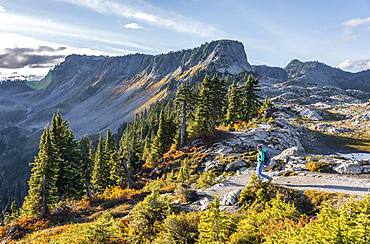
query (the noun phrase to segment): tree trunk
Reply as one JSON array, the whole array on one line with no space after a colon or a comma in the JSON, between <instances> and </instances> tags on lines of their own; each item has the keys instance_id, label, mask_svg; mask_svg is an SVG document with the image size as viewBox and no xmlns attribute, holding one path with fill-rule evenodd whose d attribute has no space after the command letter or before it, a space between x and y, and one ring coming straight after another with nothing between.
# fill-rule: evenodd
<instances>
[{"instance_id":1,"label":"tree trunk","mask_svg":"<svg viewBox=\"0 0 370 244\"><path fill-rule=\"evenodd\" d=\"M89 199L89 201L91 201L93 197L91 192L90 183L90 182L86 180L86 185L85 183L86 187L86 193Z\"/></svg>"},{"instance_id":2,"label":"tree trunk","mask_svg":"<svg viewBox=\"0 0 370 244\"><path fill-rule=\"evenodd\" d=\"M43 175L42 188L42 210L41 214L43 217L49 214L49 212L47 204L46 186L46 177L47 176Z\"/></svg>"},{"instance_id":3,"label":"tree trunk","mask_svg":"<svg viewBox=\"0 0 370 244\"><path fill-rule=\"evenodd\" d=\"M131 171L128 166L128 162L126 160L122 159L121 158L122 165L123 165L126 177L127 186L128 188L132 188L134 184L132 179L132 175Z\"/></svg>"},{"instance_id":4,"label":"tree trunk","mask_svg":"<svg viewBox=\"0 0 370 244\"><path fill-rule=\"evenodd\" d=\"M186 117L185 104L181 112L180 117L180 147L183 147L185 143L186 127Z\"/></svg>"}]
</instances>

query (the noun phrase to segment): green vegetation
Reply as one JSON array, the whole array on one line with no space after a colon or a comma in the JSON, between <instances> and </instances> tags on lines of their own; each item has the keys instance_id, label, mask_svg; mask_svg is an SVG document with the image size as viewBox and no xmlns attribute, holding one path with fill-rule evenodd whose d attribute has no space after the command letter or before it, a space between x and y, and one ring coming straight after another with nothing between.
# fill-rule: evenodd
<instances>
[{"instance_id":1,"label":"green vegetation","mask_svg":"<svg viewBox=\"0 0 370 244\"><path fill-rule=\"evenodd\" d=\"M221 212L219 199L214 199L205 212L188 212L187 204L194 196L194 188L205 188L215 184L219 171L201 172L203 162L209 155L190 146L177 150L193 139L201 137L207 142L211 136L216 136L221 133L214 130L223 126L237 130L251 128L261 121L268 123L273 122L267 112L272 105L268 100L262 103L257 95L258 81L251 76L243 76L241 80L232 80L227 94L226 80L220 77L205 77L199 84L182 84L173 100L166 100L152 106L120 129L121 133L115 135L108 129L104 138L100 135L98 141L93 143L88 137L77 141L67 123L58 112L53 116L51 124L45 128L40 140L39 151L32 165L28 194L19 212L13 203L6 215L6 225L0 227L0 236L6 241L18 240L28 243L36 242L75 243L280 243L308 243L318 240L329 243L369 243L370 196L359 201L349 200L346 195L308 191L303 194L297 191L258 181L255 177L242 191L238 203L241 208L233 213ZM238 160L243 160L247 163L255 161L256 151L251 151L239 156ZM309 159L306 167L315 171L323 168L319 160ZM232 156L218 158L223 165L238 159Z\"/></svg>"}]
</instances>

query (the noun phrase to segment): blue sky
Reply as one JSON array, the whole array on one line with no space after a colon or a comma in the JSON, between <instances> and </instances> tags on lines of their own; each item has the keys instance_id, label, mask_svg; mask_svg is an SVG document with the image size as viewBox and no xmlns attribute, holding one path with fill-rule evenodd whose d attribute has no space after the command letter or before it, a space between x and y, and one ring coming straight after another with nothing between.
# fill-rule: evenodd
<instances>
[{"instance_id":1,"label":"blue sky","mask_svg":"<svg viewBox=\"0 0 370 244\"><path fill-rule=\"evenodd\" d=\"M292 59L297 58L303 61L316 60L350 71L357 71L370 68L370 0L358 0L354 1L342 0L321 1L317 0L306 1L278 0L147 0L0 0L0 76L35 75L43 75L55 64L63 60L64 56L72 53L104 55L122 55L135 52L155 54L198 46L202 43L217 39L234 39L243 42L251 64L264 64L283 67Z\"/></svg>"}]
</instances>

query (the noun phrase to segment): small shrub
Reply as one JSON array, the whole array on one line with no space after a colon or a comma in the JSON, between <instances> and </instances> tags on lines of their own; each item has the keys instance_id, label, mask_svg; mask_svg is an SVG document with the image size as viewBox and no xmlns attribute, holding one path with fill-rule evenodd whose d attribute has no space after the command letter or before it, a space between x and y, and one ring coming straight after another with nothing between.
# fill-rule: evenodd
<instances>
[{"instance_id":1,"label":"small shrub","mask_svg":"<svg viewBox=\"0 0 370 244\"><path fill-rule=\"evenodd\" d=\"M311 162L307 162L306 165L307 169L312 172L322 172L328 165L329 164L319 161L309 161Z\"/></svg>"},{"instance_id":2,"label":"small shrub","mask_svg":"<svg viewBox=\"0 0 370 244\"><path fill-rule=\"evenodd\" d=\"M169 202L168 198L159 195L159 193L154 191L149 195L141 202L136 205L133 209L130 214L130 221L128 225L127 232L127 241L130 243L144 243L152 241L155 237L161 230L161 223L167 216L171 211L171 206Z\"/></svg>"},{"instance_id":3,"label":"small shrub","mask_svg":"<svg viewBox=\"0 0 370 244\"><path fill-rule=\"evenodd\" d=\"M198 230L199 220L199 213L195 213L191 212L192 213L181 213L177 215L173 214L169 215L163 222L162 226L162 230L154 241L154 243L162 244L173 243L196 243L199 234Z\"/></svg>"},{"instance_id":4,"label":"small shrub","mask_svg":"<svg viewBox=\"0 0 370 244\"><path fill-rule=\"evenodd\" d=\"M301 195L299 191L278 186L272 184L260 182L255 174L251 180L246 187L242 191L239 200L239 204L245 209L253 209L261 211L264 209L266 204L278 195L281 197L284 202L288 202L294 204L300 211L305 213L313 211L313 207L311 203L305 197Z\"/></svg>"},{"instance_id":5,"label":"small shrub","mask_svg":"<svg viewBox=\"0 0 370 244\"><path fill-rule=\"evenodd\" d=\"M217 176L215 172L211 171L209 171L201 173L197 181L197 186L200 190L201 189L207 188L215 184L215 180Z\"/></svg>"},{"instance_id":6,"label":"small shrub","mask_svg":"<svg viewBox=\"0 0 370 244\"><path fill-rule=\"evenodd\" d=\"M104 212L96 221L94 224L89 227L86 231L86 238L85 236L86 241L90 242L91 243L121 243L123 237L120 229L119 224L112 216L109 212Z\"/></svg>"},{"instance_id":7,"label":"small shrub","mask_svg":"<svg viewBox=\"0 0 370 244\"><path fill-rule=\"evenodd\" d=\"M200 244L207 243L224 243L228 240L230 235L236 230L237 226L237 221L232 215L221 212L219 208L221 204L217 198L212 202L210 204L210 208L201 215L200 219L199 228L198 227L199 233L199 240L198 240Z\"/></svg>"},{"instance_id":8,"label":"small shrub","mask_svg":"<svg viewBox=\"0 0 370 244\"><path fill-rule=\"evenodd\" d=\"M262 243L264 237L268 236L278 229L286 229L286 223L290 221L296 221L299 217L299 212L293 204L284 202L282 199L281 195L276 195L278 196L267 203L263 211L259 211L254 209L250 209L245 213L243 218L238 225L237 231L232 235L230 239L230 243Z\"/></svg>"},{"instance_id":9,"label":"small shrub","mask_svg":"<svg viewBox=\"0 0 370 244\"><path fill-rule=\"evenodd\" d=\"M141 193L141 191L134 189L122 188L118 186L114 186L109 188L108 188L101 194L97 196L98 199L107 200L128 199L131 199L132 197Z\"/></svg>"}]
</instances>

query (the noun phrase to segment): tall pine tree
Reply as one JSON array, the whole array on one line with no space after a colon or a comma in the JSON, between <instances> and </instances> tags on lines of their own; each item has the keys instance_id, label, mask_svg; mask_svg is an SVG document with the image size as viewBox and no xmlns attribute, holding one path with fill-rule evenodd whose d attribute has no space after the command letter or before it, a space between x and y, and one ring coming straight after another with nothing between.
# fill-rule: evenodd
<instances>
[{"instance_id":1,"label":"tall pine tree","mask_svg":"<svg viewBox=\"0 0 370 244\"><path fill-rule=\"evenodd\" d=\"M238 117L238 111L239 107L237 89L234 81L229 87L227 98L227 102L226 117L226 123L229 124L236 122Z\"/></svg>"},{"instance_id":2,"label":"tall pine tree","mask_svg":"<svg viewBox=\"0 0 370 244\"><path fill-rule=\"evenodd\" d=\"M79 146L81 155L80 160L81 160L80 165L81 180L83 184L85 187L85 192L87 196L90 200L92 199L91 184L91 178L92 170L94 159L92 144L89 138L85 137L79 141Z\"/></svg>"},{"instance_id":3,"label":"tall pine tree","mask_svg":"<svg viewBox=\"0 0 370 244\"><path fill-rule=\"evenodd\" d=\"M32 164L31 174L29 182L29 188L28 193L23 203L21 211L23 215L35 217L42 217L49 214L49 206L57 201L57 189L56 185L58 169L59 155L55 154L55 150L51 142L50 137L49 128L45 128L40 140L39 152Z\"/></svg>"},{"instance_id":4,"label":"tall pine tree","mask_svg":"<svg viewBox=\"0 0 370 244\"><path fill-rule=\"evenodd\" d=\"M81 193L83 189L80 178L79 165L80 160L79 157L79 150L77 142L74 138L73 131L68 127L68 122L62 119L61 115L58 111L53 117L50 129L50 140L55 150L55 154L57 154L59 159L58 166L58 173L56 185L59 198L63 199L66 198L73 198L81 196Z\"/></svg>"},{"instance_id":5,"label":"tall pine tree","mask_svg":"<svg viewBox=\"0 0 370 244\"><path fill-rule=\"evenodd\" d=\"M187 142L188 137L187 130L188 121L192 111L193 107L193 102L194 98L193 97L188 83L184 81L180 86L176 94L176 96L174 102L176 106L177 118L178 123L176 137L176 142L177 146L181 147L185 145Z\"/></svg>"},{"instance_id":6,"label":"tall pine tree","mask_svg":"<svg viewBox=\"0 0 370 244\"><path fill-rule=\"evenodd\" d=\"M165 152L166 148L166 123L163 110L161 110L159 118L159 123L157 132L152 144L151 161L155 161L156 160Z\"/></svg>"},{"instance_id":7,"label":"tall pine tree","mask_svg":"<svg viewBox=\"0 0 370 244\"><path fill-rule=\"evenodd\" d=\"M108 186L110 173L109 170L108 165L106 161L106 157L104 154L104 148L103 144L104 144L102 136L100 135L94 158L94 165L92 175L92 181L91 179L92 186L95 192L101 192L105 190Z\"/></svg>"},{"instance_id":8,"label":"tall pine tree","mask_svg":"<svg viewBox=\"0 0 370 244\"><path fill-rule=\"evenodd\" d=\"M252 118L257 112L261 104L260 99L262 98L256 94L259 92L258 82L259 81L252 76L253 75L248 75L245 79L244 83L240 89L240 99L241 111L240 117L244 120L248 120Z\"/></svg>"}]
</instances>

